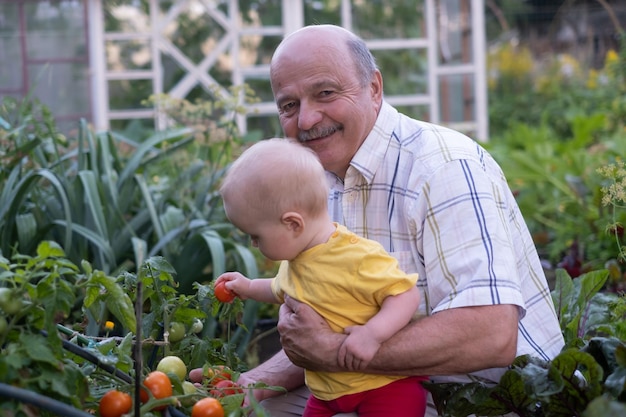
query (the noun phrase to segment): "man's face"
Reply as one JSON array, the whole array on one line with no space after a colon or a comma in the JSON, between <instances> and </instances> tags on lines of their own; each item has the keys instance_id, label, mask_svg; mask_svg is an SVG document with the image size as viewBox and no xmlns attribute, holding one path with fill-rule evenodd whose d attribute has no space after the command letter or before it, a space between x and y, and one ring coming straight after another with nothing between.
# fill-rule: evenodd
<instances>
[{"instance_id":1,"label":"man's face","mask_svg":"<svg viewBox=\"0 0 626 417\"><path fill-rule=\"evenodd\" d=\"M272 62L272 86L279 113L279 120L286 136L297 139L302 143L316 152L326 170L333 172L343 178L352 158L371 130L376 120L382 94L382 82L379 74L364 87L358 76L354 64L343 39L324 40L324 36L320 36L315 39L306 39L308 35L302 35L283 44Z\"/></svg>"}]
</instances>

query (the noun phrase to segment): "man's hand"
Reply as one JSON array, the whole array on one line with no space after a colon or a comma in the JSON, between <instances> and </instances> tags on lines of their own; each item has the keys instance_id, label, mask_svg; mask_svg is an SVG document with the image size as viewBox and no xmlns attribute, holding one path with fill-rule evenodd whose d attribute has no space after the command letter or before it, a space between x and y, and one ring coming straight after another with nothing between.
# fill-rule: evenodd
<instances>
[{"instance_id":1,"label":"man's hand","mask_svg":"<svg viewBox=\"0 0 626 417\"><path fill-rule=\"evenodd\" d=\"M279 311L279 320L277 328L280 334L280 340L286 354L295 365L311 370L318 371L336 372L341 370L337 362L337 353L346 336L332 331L326 321L309 306L287 296Z\"/></svg>"},{"instance_id":2,"label":"man's hand","mask_svg":"<svg viewBox=\"0 0 626 417\"><path fill-rule=\"evenodd\" d=\"M514 304L458 308L446 310L411 323L382 344L372 360L364 371L369 373L399 375L449 375L473 372L484 369L508 366L513 360L516 353L518 309ZM340 366L338 359L339 350L347 335L333 332L323 318L307 305L287 297L280 310L278 328L285 353L294 364L310 370L331 372L348 371L346 367Z\"/></svg>"}]
</instances>

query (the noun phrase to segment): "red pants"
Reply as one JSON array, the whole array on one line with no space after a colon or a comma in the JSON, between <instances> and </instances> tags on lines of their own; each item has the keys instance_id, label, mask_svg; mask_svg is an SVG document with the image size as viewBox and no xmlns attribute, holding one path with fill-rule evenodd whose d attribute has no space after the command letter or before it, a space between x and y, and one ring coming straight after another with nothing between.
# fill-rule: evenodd
<instances>
[{"instance_id":1,"label":"red pants","mask_svg":"<svg viewBox=\"0 0 626 417\"><path fill-rule=\"evenodd\" d=\"M426 406L427 390L421 385L421 381L425 381L427 377L409 377L398 380L379 388L363 392L343 396L333 400L325 401L318 399L311 394L302 417L331 417L339 413L345 413L356 412L359 417L424 417Z\"/></svg>"}]
</instances>

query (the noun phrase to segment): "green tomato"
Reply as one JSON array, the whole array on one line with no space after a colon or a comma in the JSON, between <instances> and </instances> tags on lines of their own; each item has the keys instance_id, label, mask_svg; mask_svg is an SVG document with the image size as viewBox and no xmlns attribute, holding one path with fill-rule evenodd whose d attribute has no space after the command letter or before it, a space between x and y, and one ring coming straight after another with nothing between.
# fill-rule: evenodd
<instances>
[{"instance_id":1,"label":"green tomato","mask_svg":"<svg viewBox=\"0 0 626 417\"><path fill-rule=\"evenodd\" d=\"M192 382L188 381L183 381L182 384L183 393L185 396L190 395L196 394L198 390L196 386ZM186 398L180 398L181 404L187 407L190 407L194 405L196 401L196 397L190 397Z\"/></svg>"},{"instance_id":2,"label":"green tomato","mask_svg":"<svg viewBox=\"0 0 626 417\"><path fill-rule=\"evenodd\" d=\"M197 392L197 388L192 382L188 381L183 381L182 386L183 392L186 396L187 395L193 394Z\"/></svg>"},{"instance_id":3,"label":"green tomato","mask_svg":"<svg viewBox=\"0 0 626 417\"><path fill-rule=\"evenodd\" d=\"M185 337L185 333L186 333L184 324L183 324L179 322L172 322L170 323L169 334L169 341L172 342L177 342L181 340Z\"/></svg>"},{"instance_id":4,"label":"green tomato","mask_svg":"<svg viewBox=\"0 0 626 417\"><path fill-rule=\"evenodd\" d=\"M203 329L203 322L200 320L196 318L193 321L193 323L190 329L191 332L195 334L200 333Z\"/></svg>"},{"instance_id":5,"label":"green tomato","mask_svg":"<svg viewBox=\"0 0 626 417\"><path fill-rule=\"evenodd\" d=\"M5 287L0 289L0 307L5 313L9 315L13 315L19 312L22 308L22 302L21 298L17 293L12 290Z\"/></svg>"},{"instance_id":6,"label":"green tomato","mask_svg":"<svg viewBox=\"0 0 626 417\"><path fill-rule=\"evenodd\" d=\"M179 357L175 356L166 356L159 361L156 369L167 374L173 374L177 376L180 381L184 381L187 373L187 369L185 364Z\"/></svg>"}]
</instances>

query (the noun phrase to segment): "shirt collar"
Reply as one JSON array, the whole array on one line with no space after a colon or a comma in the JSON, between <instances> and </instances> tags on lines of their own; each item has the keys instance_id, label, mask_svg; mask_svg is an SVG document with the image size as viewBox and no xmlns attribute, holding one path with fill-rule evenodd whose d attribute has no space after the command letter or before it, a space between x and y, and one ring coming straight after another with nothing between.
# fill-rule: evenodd
<instances>
[{"instance_id":1,"label":"shirt collar","mask_svg":"<svg viewBox=\"0 0 626 417\"><path fill-rule=\"evenodd\" d=\"M371 183L377 170L383 162L389 144L393 137L394 129L397 126L399 115L396 109L384 101L383 101L374 126L369 134L351 161L350 165L364 177L367 183ZM348 169L346 175L346 179L355 174L354 170Z\"/></svg>"}]
</instances>

